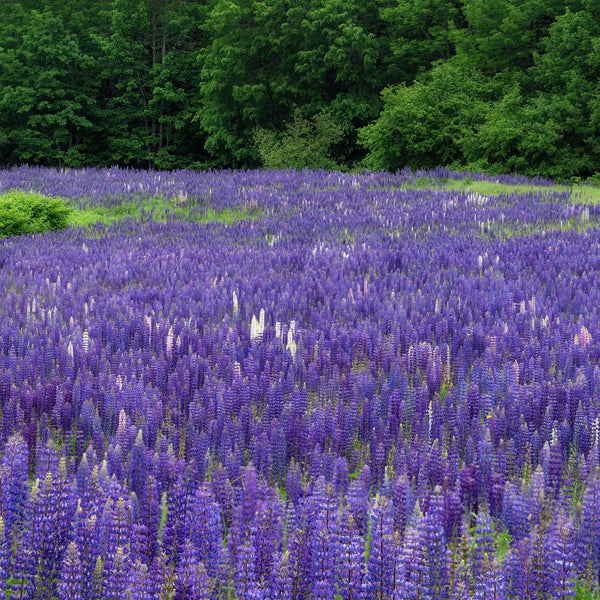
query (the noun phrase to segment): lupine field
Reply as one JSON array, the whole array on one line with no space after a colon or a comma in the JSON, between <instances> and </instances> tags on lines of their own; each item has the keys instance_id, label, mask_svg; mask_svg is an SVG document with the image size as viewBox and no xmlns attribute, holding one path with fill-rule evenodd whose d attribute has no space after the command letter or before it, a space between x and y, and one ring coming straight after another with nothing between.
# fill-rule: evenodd
<instances>
[{"instance_id":1,"label":"lupine field","mask_svg":"<svg viewBox=\"0 0 600 600\"><path fill-rule=\"evenodd\" d=\"M600 209L540 181L505 176L500 183L532 184L531 191L490 196L435 187L449 172L350 175L324 172L139 172L119 170L54 171L24 167L0 172L0 192L16 187L68 199L79 209L137 204L141 217L0 241L0 500L0 586L7 597L20 599L241 600L545 600L593 597L600 568L600 465L599 461L600 341ZM143 204L159 196L174 208L161 222ZM240 215L229 224L195 220L208 209ZM432 187L415 185L427 177Z\"/></svg>"}]
</instances>

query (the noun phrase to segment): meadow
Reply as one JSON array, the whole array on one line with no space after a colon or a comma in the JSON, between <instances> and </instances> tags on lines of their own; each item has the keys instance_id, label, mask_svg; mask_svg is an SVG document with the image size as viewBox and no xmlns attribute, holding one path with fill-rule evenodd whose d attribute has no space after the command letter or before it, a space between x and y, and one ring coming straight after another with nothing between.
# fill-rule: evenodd
<instances>
[{"instance_id":1,"label":"meadow","mask_svg":"<svg viewBox=\"0 0 600 600\"><path fill-rule=\"evenodd\" d=\"M19 599L242 600L556 600L597 598L600 567L600 213L598 188L556 186L550 180L446 171L347 174L326 171L160 172L111 169L59 170L25 167L0 171L0 194L17 189L63 199L73 208L67 229L0 239L0 594Z\"/></svg>"}]
</instances>

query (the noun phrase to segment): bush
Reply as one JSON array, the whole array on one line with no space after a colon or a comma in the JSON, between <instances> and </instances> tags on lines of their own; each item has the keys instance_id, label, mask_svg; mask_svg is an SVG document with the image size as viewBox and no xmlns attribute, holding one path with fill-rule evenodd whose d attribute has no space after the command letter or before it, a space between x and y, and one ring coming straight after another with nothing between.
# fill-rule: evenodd
<instances>
[{"instance_id":1,"label":"bush","mask_svg":"<svg viewBox=\"0 0 600 600\"><path fill-rule=\"evenodd\" d=\"M285 124L283 131L278 132L257 128L254 133L254 139L263 167L268 169L303 168L316 169L320 168L334 170L340 168L331 157L331 149L342 137L342 130L329 113L322 111L310 119L305 118L299 109L296 109L291 122Z\"/></svg>"},{"instance_id":2,"label":"bush","mask_svg":"<svg viewBox=\"0 0 600 600\"><path fill-rule=\"evenodd\" d=\"M67 227L72 209L66 205L63 199L48 197L35 193L14 190L0 196L0 237L33 233L41 233L47 231L56 231Z\"/></svg>"},{"instance_id":3,"label":"bush","mask_svg":"<svg viewBox=\"0 0 600 600\"><path fill-rule=\"evenodd\" d=\"M462 161L464 141L470 138L485 120L488 109L487 99L492 92L492 87L480 73L462 70L452 63L444 63L437 66L410 86L401 85L384 89L382 95L384 107L377 120L359 131L359 141L369 152L364 161L364 166L369 169L394 171L407 166L414 169L431 168L450 165Z\"/></svg>"}]
</instances>

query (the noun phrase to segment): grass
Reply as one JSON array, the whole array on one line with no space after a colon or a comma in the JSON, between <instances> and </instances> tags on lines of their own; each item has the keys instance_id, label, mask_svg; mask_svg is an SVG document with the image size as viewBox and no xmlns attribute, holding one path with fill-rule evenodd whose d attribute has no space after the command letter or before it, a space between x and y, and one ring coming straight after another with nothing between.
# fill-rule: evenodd
<instances>
[{"instance_id":1,"label":"grass","mask_svg":"<svg viewBox=\"0 0 600 600\"><path fill-rule=\"evenodd\" d=\"M490 196L505 195L518 193L537 192L570 192L570 200L574 202L589 203L595 204L600 203L600 187L589 185L576 184L572 185L557 184L550 186L541 186L522 184L505 184L492 181L474 181L468 178L464 179L434 179L426 177L414 179L414 183L401 185L402 189L424 189L465 191Z\"/></svg>"},{"instance_id":2,"label":"grass","mask_svg":"<svg viewBox=\"0 0 600 600\"><path fill-rule=\"evenodd\" d=\"M543 186L519 185L504 184L487 181L472 181L468 180L449 180L440 187L443 189L453 189L476 193L484 195L493 195L521 193L536 191L565 192L570 192L570 199L574 202L591 203L595 204L600 202L600 188L591 186L581 185L568 186L564 185Z\"/></svg>"},{"instance_id":3,"label":"grass","mask_svg":"<svg viewBox=\"0 0 600 600\"><path fill-rule=\"evenodd\" d=\"M68 225L76 227L89 227L98 223L109 225L125 219L141 220L145 216L150 216L154 221L165 222L171 219L189 220L201 223L221 223L225 225L230 225L238 221L257 218L259 211L250 211L240 208L228 208L218 211L211 207L203 209L197 206L175 203L171 200L160 197L156 197L137 203L124 203L110 207L96 206L72 211Z\"/></svg>"},{"instance_id":4,"label":"grass","mask_svg":"<svg viewBox=\"0 0 600 600\"><path fill-rule=\"evenodd\" d=\"M491 181L480 181L448 179L443 181L422 178L415 181L411 187L418 189L428 188L463 191L492 196L496 195L544 191L555 192L570 192L570 199L574 202L590 203L595 204L600 203L600 187L588 185L566 185L538 186L523 184L504 184Z\"/></svg>"}]
</instances>

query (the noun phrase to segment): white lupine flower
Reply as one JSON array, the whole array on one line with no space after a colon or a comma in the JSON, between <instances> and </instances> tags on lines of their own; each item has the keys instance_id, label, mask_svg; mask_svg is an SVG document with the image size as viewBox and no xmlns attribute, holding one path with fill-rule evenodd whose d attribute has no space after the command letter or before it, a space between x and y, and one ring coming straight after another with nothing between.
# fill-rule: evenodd
<instances>
[{"instance_id":1,"label":"white lupine flower","mask_svg":"<svg viewBox=\"0 0 600 600\"><path fill-rule=\"evenodd\" d=\"M535 296L531 296L533 297L529 300L529 307L532 312L535 312L536 310L536 300Z\"/></svg>"},{"instance_id":2,"label":"white lupine flower","mask_svg":"<svg viewBox=\"0 0 600 600\"><path fill-rule=\"evenodd\" d=\"M233 295L233 314L236 315L237 315L239 311L239 307L238 298L236 293L234 290Z\"/></svg>"},{"instance_id":3,"label":"white lupine flower","mask_svg":"<svg viewBox=\"0 0 600 600\"><path fill-rule=\"evenodd\" d=\"M68 355L72 358L74 358L74 350L73 346L72 341L69 341L69 344L67 350Z\"/></svg>"},{"instance_id":4,"label":"white lupine flower","mask_svg":"<svg viewBox=\"0 0 600 600\"><path fill-rule=\"evenodd\" d=\"M433 422L433 420L432 401L430 401L429 404L427 413L428 421L428 438L431 438L431 433Z\"/></svg>"},{"instance_id":5,"label":"white lupine flower","mask_svg":"<svg viewBox=\"0 0 600 600\"><path fill-rule=\"evenodd\" d=\"M281 336L281 323L278 321L276 321L275 326L275 332L276 338L280 338Z\"/></svg>"},{"instance_id":6,"label":"white lupine flower","mask_svg":"<svg viewBox=\"0 0 600 600\"><path fill-rule=\"evenodd\" d=\"M167 334L166 341L166 352L168 356L170 356L172 352L174 337L173 329L172 326L171 326Z\"/></svg>"},{"instance_id":7,"label":"white lupine flower","mask_svg":"<svg viewBox=\"0 0 600 600\"><path fill-rule=\"evenodd\" d=\"M291 354L293 359L295 360L296 350L297 350L297 346L294 339L294 332L292 327L288 328L287 341L286 349L289 350Z\"/></svg>"},{"instance_id":8,"label":"white lupine flower","mask_svg":"<svg viewBox=\"0 0 600 600\"><path fill-rule=\"evenodd\" d=\"M262 340L263 335L265 327L265 316L264 309L261 309L259 318L258 320L254 314L251 322L251 328L250 335L251 341L258 340L258 341Z\"/></svg>"},{"instance_id":9,"label":"white lupine flower","mask_svg":"<svg viewBox=\"0 0 600 600\"><path fill-rule=\"evenodd\" d=\"M588 345L592 340L592 336L591 335L585 326L582 326L578 337L578 342L580 346L584 347ZM577 334L576 337L576 342L574 343L577 343Z\"/></svg>"},{"instance_id":10,"label":"white lupine flower","mask_svg":"<svg viewBox=\"0 0 600 600\"><path fill-rule=\"evenodd\" d=\"M255 315L253 315L251 320L250 333L250 337L251 341L252 341L257 338L259 334L258 332L260 327Z\"/></svg>"},{"instance_id":11,"label":"white lupine flower","mask_svg":"<svg viewBox=\"0 0 600 600\"><path fill-rule=\"evenodd\" d=\"M83 348L85 353L88 353L89 349L89 335L87 329L83 332L82 338L83 340Z\"/></svg>"}]
</instances>

